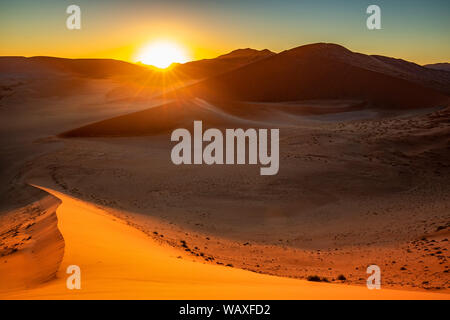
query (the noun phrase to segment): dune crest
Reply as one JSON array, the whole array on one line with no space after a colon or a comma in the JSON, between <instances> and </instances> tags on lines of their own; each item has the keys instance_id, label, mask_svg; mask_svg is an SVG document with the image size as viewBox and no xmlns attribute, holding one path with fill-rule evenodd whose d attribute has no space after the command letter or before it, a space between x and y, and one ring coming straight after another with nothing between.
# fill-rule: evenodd
<instances>
[{"instance_id":1,"label":"dune crest","mask_svg":"<svg viewBox=\"0 0 450 320\"><path fill-rule=\"evenodd\" d=\"M14 210L7 215L1 217L0 240L0 297L2 291L21 290L40 285L54 279L63 257L64 251L64 240L57 226L57 220L55 212L60 203L58 199L48 194L42 199L22 208Z\"/></svg>"},{"instance_id":2,"label":"dune crest","mask_svg":"<svg viewBox=\"0 0 450 320\"><path fill-rule=\"evenodd\" d=\"M63 203L57 208L58 226L66 240L66 250L56 280L35 289L0 294L2 299L175 299L337 299L449 299L449 295L424 292L415 292L388 290L369 290L364 287L358 287L315 283L304 281L258 274L242 270L187 261L176 249L163 247L140 231L129 226L125 222L111 216L99 208L56 191L40 187L60 199ZM66 268L70 265L78 265L82 270L81 290L70 290L66 288Z\"/></svg>"}]
</instances>

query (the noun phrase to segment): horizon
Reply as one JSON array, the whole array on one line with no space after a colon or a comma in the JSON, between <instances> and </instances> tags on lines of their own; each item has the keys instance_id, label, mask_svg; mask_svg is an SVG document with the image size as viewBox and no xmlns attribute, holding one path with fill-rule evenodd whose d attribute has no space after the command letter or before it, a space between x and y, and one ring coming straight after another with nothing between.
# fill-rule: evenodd
<instances>
[{"instance_id":1,"label":"horizon","mask_svg":"<svg viewBox=\"0 0 450 320\"><path fill-rule=\"evenodd\" d=\"M0 12L1 22L0 34L2 38L1 56L48 56L72 58L90 58L113 59L136 63L138 51L150 43L160 39L172 41L185 49L190 61L214 58L221 54L240 48L250 47L259 50L267 49L276 53L299 45L322 42L339 44L355 52L396 57L422 65L450 61L450 42L447 37L450 26L450 3L441 0L425 1L400 1L393 4L383 0L376 3L381 7L382 25L381 30L368 30L365 25L367 4L356 0L338 4L329 0L318 3L299 2L285 0L274 3L266 1L256 3L252 0L221 3L199 0L192 0L187 7L186 2L174 1L154 1L150 3L140 0L133 0L124 4L118 1L103 3L82 0L77 2L81 9L81 30L68 30L65 25L67 16L66 9L70 2L46 0L38 4L29 0L22 0L3 7Z\"/></svg>"},{"instance_id":2,"label":"horizon","mask_svg":"<svg viewBox=\"0 0 450 320\"><path fill-rule=\"evenodd\" d=\"M106 57L88 57L78 58L58 56L46 55L33 55L29 56L23 55L0 55L0 57L13 57L34 58L41 57L61 59L80 60L112 60L124 62L146 67L159 69L161 69L153 65L144 63L141 61L129 61L121 59ZM300 45L287 49L279 51L274 51L267 48L259 49L248 47L244 47L233 49L224 53L220 53L216 56L208 58L204 58L194 59L184 62L174 62L168 67L178 64L183 64L198 61L218 58L223 55L229 54L236 51L241 50L252 50L261 51L268 50L274 54L278 54L282 52L309 45L320 44L332 44L342 46L337 43L315 42L313 43L308 43ZM420 63L416 61L408 60L401 57L386 55L381 55L384 56L394 58L413 63L422 66L443 63L450 63L450 59L431 63ZM367 52L355 51L350 48L343 46L343 47L355 53L363 54L368 56L377 55L373 53Z\"/></svg>"},{"instance_id":3,"label":"horizon","mask_svg":"<svg viewBox=\"0 0 450 320\"><path fill-rule=\"evenodd\" d=\"M279 319L284 311L294 316L303 310L299 300L450 300L450 213L450 149L448 145L450 114L450 0L379 0L375 1L295 0L6 0L0 2L0 113L2 174L0 184L0 300L152 300L151 308L171 318L189 316L219 319L237 315L269 315Z\"/></svg>"}]
</instances>

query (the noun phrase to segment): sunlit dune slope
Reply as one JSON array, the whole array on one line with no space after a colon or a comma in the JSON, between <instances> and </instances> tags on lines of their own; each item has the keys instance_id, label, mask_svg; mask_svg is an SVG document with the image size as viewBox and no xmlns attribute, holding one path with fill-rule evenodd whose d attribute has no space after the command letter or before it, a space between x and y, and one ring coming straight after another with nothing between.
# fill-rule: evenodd
<instances>
[{"instance_id":1,"label":"sunlit dune slope","mask_svg":"<svg viewBox=\"0 0 450 320\"><path fill-rule=\"evenodd\" d=\"M55 212L60 203L59 199L47 194L43 198L28 205L22 208L12 210L6 214L0 216L0 241L1 245L0 250L0 292L4 292L13 290L26 289L54 279L64 254L64 241L60 232L57 227L57 218ZM31 186L30 189L39 190Z\"/></svg>"},{"instance_id":2,"label":"sunlit dune slope","mask_svg":"<svg viewBox=\"0 0 450 320\"><path fill-rule=\"evenodd\" d=\"M57 210L58 227L64 237L65 245L64 257L56 279L35 289L0 294L2 299L186 299L368 299L448 299L448 295L436 294L425 292L414 292L387 290L369 290L365 287L360 287L315 283L285 278L274 277L226 267L190 261L180 256L180 252L173 248L161 245L148 237L143 233L94 206L49 189L44 189L61 199L62 203ZM81 269L81 290L70 290L66 288L66 280L68 276L65 271L69 265L78 265Z\"/></svg>"}]
</instances>

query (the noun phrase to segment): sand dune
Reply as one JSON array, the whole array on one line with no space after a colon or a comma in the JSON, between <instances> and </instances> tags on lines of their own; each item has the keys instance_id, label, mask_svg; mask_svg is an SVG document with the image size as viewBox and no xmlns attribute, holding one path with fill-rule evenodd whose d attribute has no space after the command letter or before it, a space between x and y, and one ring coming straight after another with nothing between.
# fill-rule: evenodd
<instances>
[{"instance_id":1,"label":"sand dune","mask_svg":"<svg viewBox=\"0 0 450 320\"><path fill-rule=\"evenodd\" d=\"M221 74L271 56L276 54L266 49L258 51L253 49L248 48L246 49L238 49L213 59L206 59L190 62L183 64L174 64L172 67L172 71L180 75L194 79L202 79Z\"/></svg>"},{"instance_id":2,"label":"sand dune","mask_svg":"<svg viewBox=\"0 0 450 320\"><path fill-rule=\"evenodd\" d=\"M444 233L449 220L448 177L448 120L450 115L449 108L431 113L411 111L402 116L367 120L306 123L283 128L280 143L281 170L277 176L262 180L252 166L175 166L170 162L170 134L120 138L63 139L66 148L57 154L52 154L35 162L33 174L42 178L47 177L45 185L85 200L128 212L120 216L152 235L156 230L170 245L180 247L180 240L186 240L192 253L216 258L213 262L230 263L237 267L280 276L306 277L317 274L333 281L340 274L345 274L348 284L364 284L364 270L371 262L382 266L387 286L399 289L448 291L448 242L445 235L434 236L437 227ZM254 117L249 108L214 106L204 111L225 121L216 109L227 110L227 116L235 115L243 119ZM328 108L341 107L341 104L328 102ZM165 222L155 224L154 218ZM192 128L192 121L186 128Z\"/></svg>"},{"instance_id":3,"label":"sand dune","mask_svg":"<svg viewBox=\"0 0 450 320\"><path fill-rule=\"evenodd\" d=\"M190 99L179 99L144 110L100 121L61 133L59 137L110 137L143 136L168 133L177 128L191 128L194 120L202 120L206 127L225 127L232 128L237 127L244 128L257 126L261 127L297 125L305 121L305 116L318 116L364 110L367 103L355 100L300 101L281 103L256 103L232 101L216 101L210 102L197 98Z\"/></svg>"},{"instance_id":4,"label":"sand dune","mask_svg":"<svg viewBox=\"0 0 450 320\"><path fill-rule=\"evenodd\" d=\"M72 59L42 56L31 57L11 56L0 57L0 71L3 75L0 79L0 99L12 96L17 98L19 90L21 97L28 97L38 98L56 96L66 96L78 94L92 86L93 81L108 81L116 85L107 95L108 100L127 99L134 103L138 100L148 100L150 97L174 90L202 79L232 70L274 54L267 50L239 49L213 59L207 59L180 64L175 64L169 69L162 72L158 69L141 64L137 64L111 59Z\"/></svg>"},{"instance_id":5,"label":"sand dune","mask_svg":"<svg viewBox=\"0 0 450 320\"><path fill-rule=\"evenodd\" d=\"M149 69L130 63L122 61L110 59L71 59L40 56L27 58L18 56L0 57L0 70L5 73L38 74L42 75L61 74L67 75L69 74L91 78L105 78L115 76L137 76L151 73Z\"/></svg>"},{"instance_id":6,"label":"sand dune","mask_svg":"<svg viewBox=\"0 0 450 320\"><path fill-rule=\"evenodd\" d=\"M15 77L18 82L28 81L35 78L42 82L35 85L40 96L49 90L60 93L85 85L85 79L113 79L127 84L120 90L127 92L135 85L135 97L147 97L157 94L156 88L166 93L176 90L168 97L188 99L197 97L209 100L282 102L299 100L324 99L346 100L355 99L380 108L419 108L440 106L447 103L450 90L450 76L447 72L424 67L403 60L380 56L371 56L353 52L339 45L318 43L295 48L276 54L267 50L239 49L213 59L209 59L174 65L171 69L165 72L159 72L147 67L109 59L66 59L50 57L0 57L0 70L7 76ZM179 89L197 80L204 81ZM4 94L9 94L8 89Z\"/></svg>"},{"instance_id":7,"label":"sand dune","mask_svg":"<svg viewBox=\"0 0 450 320\"><path fill-rule=\"evenodd\" d=\"M235 50L227 54L222 55L216 58L194 61L183 64L175 63L169 70L162 72L152 67L141 64L135 64L123 61L111 59L72 59L42 56L29 57L15 56L6 56L0 57L0 71L5 74L18 74L30 76L37 75L44 77L60 75L68 76L68 75L85 78L99 79L112 78L133 79L136 81L143 81L146 85L167 83L174 80L201 79L226 72L269 56L274 55L274 53L268 50L262 50L260 51L248 48Z\"/></svg>"},{"instance_id":8,"label":"sand dune","mask_svg":"<svg viewBox=\"0 0 450 320\"><path fill-rule=\"evenodd\" d=\"M436 63L434 64L429 64L424 66L424 67L436 70L442 70L440 71L450 72L450 63Z\"/></svg>"},{"instance_id":9,"label":"sand dune","mask_svg":"<svg viewBox=\"0 0 450 320\"><path fill-rule=\"evenodd\" d=\"M365 296L365 268L374 262L383 269L384 289L430 290L448 294L449 167L448 124L450 109L445 107L447 83L442 71L429 70L405 61L384 57L360 55L335 45L310 45L275 55L258 51L241 50L199 64L198 78L188 74L183 77L199 83L174 92L173 99L161 94L187 84L176 66L165 74L164 89L154 87L164 83L151 69L143 78L137 76L142 68L109 61L68 61L50 58L22 59L16 64L0 63L2 70L0 98L2 142L1 146L0 221L0 274L14 277L15 297L94 296L94 292L75 293L63 291L66 260L60 265L57 255L49 257L45 269L40 257L61 249L55 215L46 201L53 198L25 183L32 182L65 193L56 195L64 201L57 212L63 222L80 216L101 233L101 239L89 230L67 228L73 223L60 225L68 249L89 266L88 283L104 297L141 297L156 297L157 286L161 297L175 297L167 290L172 290L180 297L197 298L212 287L215 297L272 297L268 285L273 283L290 297L301 298L328 297ZM223 128L275 126L280 129L280 171L277 176L261 178L252 166L174 166L170 160L170 131L179 127L192 128L192 120L203 120L205 126ZM107 255L98 259L77 240L85 237ZM156 260L171 265L165 274L159 264L153 265L146 250L127 252L132 248L151 248ZM327 277L332 284L306 282L278 277L305 279L312 275ZM57 277L35 291L16 291L50 279ZM112 252L109 234L116 234L121 243L112 243L124 249ZM39 266L36 272L13 273L25 266ZM116 279L118 284L109 284L98 275L105 273ZM151 294L137 285L136 279L150 283ZM115 137L119 138L64 139L60 137ZM124 221L145 232L147 236L125 225ZM137 261L139 266L137 272L132 265L122 261ZM187 269L193 271L182 278L177 273ZM179 244L183 240L189 244L189 253ZM208 74L214 77L202 82L197 81ZM309 291L291 289L298 284ZM337 280L340 274L346 275L346 281ZM147 271L155 270L156 280ZM224 268L229 263L238 269ZM117 215L113 219L106 212Z\"/></svg>"},{"instance_id":10,"label":"sand dune","mask_svg":"<svg viewBox=\"0 0 450 320\"><path fill-rule=\"evenodd\" d=\"M369 57L378 62L375 64L367 62L367 58L363 60L366 63L362 65L374 71L383 73L409 81L411 81L424 86L438 91L448 95L450 94L450 73L444 71L444 70L436 68L430 68L426 66L421 66L415 63L400 59L389 57L376 55L368 56L360 54L360 56Z\"/></svg>"},{"instance_id":11,"label":"sand dune","mask_svg":"<svg viewBox=\"0 0 450 320\"><path fill-rule=\"evenodd\" d=\"M11 212L6 217L2 217L0 229L0 292L16 290L24 290L54 279L62 259L64 252L64 241L57 227L57 220L55 211L60 202L57 198L47 195L43 199L26 206L22 209L15 210Z\"/></svg>"},{"instance_id":12,"label":"sand dune","mask_svg":"<svg viewBox=\"0 0 450 320\"><path fill-rule=\"evenodd\" d=\"M323 284L257 274L228 267L214 266L190 261L185 256L181 257L180 252L172 248L162 246L149 238L145 234L110 216L104 211L94 206L50 189L42 188L60 199L62 203L57 210L58 226L64 238L65 244L64 257L56 279L33 289L4 293L0 293L1 299L166 299L344 299L450 299L449 295L431 293L388 290L369 290L363 287ZM65 281L68 275L64 272L69 265L78 265L81 269L81 290L67 290Z\"/></svg>"},{"instance_id":13,"label":"sand dune","mask_svg":"<svg viewBox=\"0 0 450 320\"><path fill-rule=\"evenodd\" d=\"M79 137L114 136L118 137L151 135L167 133L178 127L191 126L194 120L204 120L207 127L221 127L226 125L235 126L244 123L244 119L233 117L219 110L214 110L205 103L197 99L190 100L178 100L150 108L150 109L108 119L91 124L62 133L60 137Z\"/></svg>"},{"instance_id":14,"label":"sand dune","mask_svg":"<svg viewBox=\"0 0 450 320\"><path fill-rule=\"evenodd\" d=\"M373 106L390 109L395 108L416 108L431 107L447 103L448 96L435 90L402 78L393 76L391 72L373 71L368 63L362 64L349 63L346 56L350 51L338 45L326 44L312 44L291 49L247 65L233 71L206 80L175 92L179 96L183 94L197 96L208 100L221 99L243 101L269 101L274 102L313 99L357 99L362 100ZM450 88L450 81L446 81L446 88Z\"/></svg>"}]
</instances>

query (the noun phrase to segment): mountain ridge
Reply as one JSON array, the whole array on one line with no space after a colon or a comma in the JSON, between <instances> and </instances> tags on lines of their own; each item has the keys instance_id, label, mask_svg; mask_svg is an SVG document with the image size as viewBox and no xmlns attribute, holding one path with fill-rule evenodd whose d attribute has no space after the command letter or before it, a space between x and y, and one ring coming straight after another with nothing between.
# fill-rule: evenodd
<instances>
[{"instance_id":1,"label":"mountain ridge","mask_svg":"<svg viewBox=\"0 0 450 320\"><path fill-rule=\"evenodd\" d=\"M377 106L407 108L415 108L435 106L441 103L447 103L450 92L450 78L446 77L440 79L437 75L441 76L443 72L435 71L407 62L408 66L414 65L413 71L395 65L393 58L367 55L353 52L340 45L324 43L318 43L297 47L246 65L229 72L209 78L178 91L179 94L184 90L199 97L209 99L267 102L274 102L316 99L361 99Z\"/></svg>"}]
</instances>

